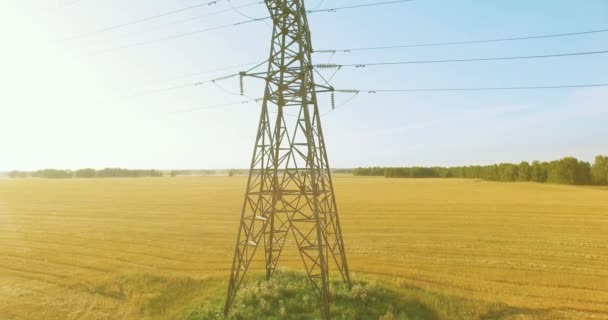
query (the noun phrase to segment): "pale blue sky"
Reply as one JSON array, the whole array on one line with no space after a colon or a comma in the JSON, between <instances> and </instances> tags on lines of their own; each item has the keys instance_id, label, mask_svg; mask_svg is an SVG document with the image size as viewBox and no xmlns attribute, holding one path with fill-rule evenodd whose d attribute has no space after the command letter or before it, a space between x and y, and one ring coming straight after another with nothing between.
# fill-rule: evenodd
<instances>
[{"instance_id":1,"label":"pale blue sky","mask_svg":"<svg viewBox=\"0 0 608 320\"><path fill-rule=\"evenodd\" d=\"M136 42L151 40L248 19L233 11L178 24L182 20L229 8L227 1L72 41L66 38L205 1L129 0L31 1L4 3L2 22L3 49L0 106L0 170L53 168L112 167L147 168L205 168L248 167L260 106L249 104L184 113L175 111L242 100L210 85L153 93L146 91L183 85L231 73L239 69L189 77L183 75L267 59L271 29L261 22L125 49L112 49ZM548 160L570 155L590 161L598 153L608 154L608 88L525 91L362 94L322 119L332 167L484 164L528 160ZM574 32L608 28L608 0L497 1L454 1L418 0L407 3L327 13L316 13L309 16L315 49L472 40ZM600 55L527 60L411 65L340 70L332 82L336 88L375 89L530 86L608 83L608 54ZM484 44L416 48L337 54L330 60L335 63L360 63L382 61L444 59L533 55L608 50L608 32L578 36ZM376 2L381 0L307 0L308 9ZM251 79L246 81L247 95L261 97L261 82ZM255 17L267 15L262 4L241 9L242 13ZM220 83L228 90L238 92L238 79ZM326 54L314 54L314 63L326 63L330 57ZM321 96L322 110L329 110L329 96ZM236 7L251 0L231 0ZM337 95L338 105L350 95Z\"/></svg>"}]
</instances>

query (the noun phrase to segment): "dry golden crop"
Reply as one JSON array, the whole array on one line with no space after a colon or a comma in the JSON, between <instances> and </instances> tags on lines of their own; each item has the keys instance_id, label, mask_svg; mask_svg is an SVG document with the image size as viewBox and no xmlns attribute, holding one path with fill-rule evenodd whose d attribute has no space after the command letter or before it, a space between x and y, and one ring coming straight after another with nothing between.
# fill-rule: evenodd
<instances>
[{"instance_id":1,"label":"dry golden crop","mask_svg":"<svg viewBox=\"0 0 608 320\"><path fill-rule=\"evenodd\" d=\"M544 319L567 319L608 318L608 189L523 183L499 183L470 180L361 178L338 175L335 182L349 263L352 272L361 277L376 278L404 288L416 287L441 296L467 300L471 319L529 319L537 316ZM222 299L230 266L246 179L242 177L182 177L140 179L0 180L0 319L180 319L206 299ZM296 271L299 267L299 260L292 247L286 251L281 263ZM450 311L460 307L447 305L430 305L438 310L438 318L450 319ZM504 305L502 311L486 314L485 303ZM421 302L433 304L433 299L420 297Z\"/></svg>"}]
</instances>

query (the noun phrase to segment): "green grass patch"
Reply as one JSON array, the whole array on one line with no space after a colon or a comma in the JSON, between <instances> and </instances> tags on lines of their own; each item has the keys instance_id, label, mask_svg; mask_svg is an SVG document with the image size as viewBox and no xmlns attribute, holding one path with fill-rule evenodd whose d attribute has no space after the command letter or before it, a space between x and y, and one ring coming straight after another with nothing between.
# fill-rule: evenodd
<instances>
[{"instance_id":1,"label":"green grass patch","mask_svg":"<svg viewBox=\"0 0 608 320\"><path fill-rule=\"evenodd\" d=\"M428 320L451 319L483 319L485 314L494 314L503 308L501 306L487 305L480 302L433 294L417 288L373 280L354 280L351 288L341 281L331 281L330 298L332 319L341 320L367 320L371 319L388 320ZM186 319L191 320L233 320L258 319L265 320L278 319L311 320L320 318L318 297L311 287L306 276L300 273L277 271L270 282L258 276L244 284L239 291L228 316L223 315L223 300L205 301L195 308Z\"/></svg>"}]
</instances>

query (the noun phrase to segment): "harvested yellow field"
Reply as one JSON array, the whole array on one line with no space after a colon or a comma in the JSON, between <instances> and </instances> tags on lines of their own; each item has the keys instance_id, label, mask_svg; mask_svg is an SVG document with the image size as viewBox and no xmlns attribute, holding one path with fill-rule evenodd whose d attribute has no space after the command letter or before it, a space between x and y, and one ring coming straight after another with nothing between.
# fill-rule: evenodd
<instances>
[{"instance_id":1,"label":"harvested yellow field","mask_svg":"<svg viewBox=\"0 0 608 320\"><path fill-rule=\"evenodd\" d=\"M195 305L212 296L222 299L230 266L246 181L245 177L186 177L140 179L0 180L0 319L179 319ZM603 319L608 317L608 189L522 183L500 183L469 180L364 178L338 175L335 182L350 268L357 276L376 278L449 296L506 305L505 312L485 319L509 318L516 310L528 310L531 318L536 311L554 310L554 318ZM295 270L301 266L293 250L287 249L281 263Z\"/></svg>"}]
</instances>

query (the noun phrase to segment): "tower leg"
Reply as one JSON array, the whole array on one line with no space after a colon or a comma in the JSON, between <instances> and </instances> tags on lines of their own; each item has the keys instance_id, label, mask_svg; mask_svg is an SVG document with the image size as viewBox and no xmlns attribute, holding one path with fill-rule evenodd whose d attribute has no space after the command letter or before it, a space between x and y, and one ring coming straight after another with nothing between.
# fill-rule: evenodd
<instances>
[{"instance_id":1,"label":"tower leg","mask_svg":"<svg viewBox=\"0 0 608 320\"><path fill-rule=\"evenodd\" d=\"M341 275L344 282L351 286L351 282L340 223L331 173L322 130L319 111L317 106L314 111L313 124L313 131L317 133L316 142L319 148L321 155L320 161L322 170L320 171L323 175L319 179L319 184L322 196L319 201L322 211L326 212L325 231L325 241L328 249L327 257L331 256Z\"/></svg>"},{"instance_id":2,"label":"tower leg","mask_svg":"<svg viewBox=\"0 0 608 320\"><path fill-rule=\"evenodd\" d=\"M269 152L272 148L272 135L270 131L267 104L263 103L256 139L256 145L253 153L247 186L246 195L244 200L238 232L224 311L227 315L236 295L236 293L248 269L257 248L265 232L272 209L271 204L271 197L266 190L271 188L267 163L270 161ZM254 170L258 167L262 168L259 170Z\"/></svg>"}]
</instances>

